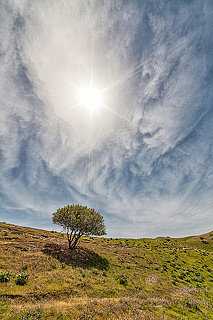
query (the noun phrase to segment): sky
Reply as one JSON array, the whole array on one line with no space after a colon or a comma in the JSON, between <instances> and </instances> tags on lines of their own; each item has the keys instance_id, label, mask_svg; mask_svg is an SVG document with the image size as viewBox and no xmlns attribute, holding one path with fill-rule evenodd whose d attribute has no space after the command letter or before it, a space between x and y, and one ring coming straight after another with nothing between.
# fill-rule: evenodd
<instances>
[{"instance_id":1,"label":"sky","mask_svg":"<svg viewBox=\"0 0 213 320\"><path fill-rule=\"evenodd\" d=\"M213 230L213 15L213 0L60 0L0 0L0 206L0 221L49 230L58 229L52 223L52 212L69 204L87 205L102 214L107 228L107 236L137 238L162 236L179 237L204 233ZM95 108L89 108L81 102L81 90L92 86L100 91L102 102Z\"/></svg>"}]
</instances>

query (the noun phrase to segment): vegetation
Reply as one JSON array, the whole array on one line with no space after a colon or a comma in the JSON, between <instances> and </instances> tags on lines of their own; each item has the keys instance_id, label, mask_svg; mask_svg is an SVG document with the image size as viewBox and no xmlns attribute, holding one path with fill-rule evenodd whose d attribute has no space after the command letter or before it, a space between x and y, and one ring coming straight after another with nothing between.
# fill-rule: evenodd
<instances>
[{"instance_id":1,"label":"vegetation","mask_svg":"<svg viewBox=\"0 0 213 320\"><path fill-rule=\"evenodd\" d=\"M11 272L5 271L6 272L2 272L0 275L0 282L9 282L11 274Z\"/></svg>"},{"instance_id":2,"label":"vegetation","mask_svg":"<svg viewBox=\"0 0 213 320\"><path fill-rule=\"evenodd\" d=\"M54 224L62 225L64 231L66 232L69 245L69 249L74 249L76 246L80 238L84 235L91 236L89 235L101 236L106 234L106 229L104 224L103 217L92 209L87 208L87 206L74 205L68 206L58 209L57 212L53 213L53 217L52 220Z\"/></svg>"},{"instance_id":3,"label":"vegetation","mask_svg":"<svg viewBox=\"0 0 213 320\"><path fill-rule=\"evenodd\" d=\"M25 285L27 282L28 278L28 274L25 272L23 272L21 273L16 276L16 281L14 282L18 285Z\"/></svg>"},{"instance_id":4,"label":"vegetation","mask_svg":"<svg viewBox=\"0 0 213 320\"><path fill-rule=\"evenodd\" d=\"M66 234L16 226L3 223L0 223L0 276L2 280L7 274L10 280L0 282L0 319L6 320L45 319L102 319L145 319L190 320L213 319L213 310L212 306L213 294L213 232L199 236L176 239L169 238L143 239L121 239L86 237L81 237L79 246L73 251L68 250ZM28 280L22 285L16 285L17 275L21 275Z\"/></svg>"}]
</instances>

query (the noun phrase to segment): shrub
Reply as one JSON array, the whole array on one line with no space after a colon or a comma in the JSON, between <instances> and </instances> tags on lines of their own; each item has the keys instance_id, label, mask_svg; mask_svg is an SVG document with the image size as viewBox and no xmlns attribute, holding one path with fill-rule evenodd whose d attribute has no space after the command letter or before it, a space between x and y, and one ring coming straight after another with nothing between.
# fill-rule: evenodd
<instances>
[{"instance_id":1,"label":"shrub","mask_svg":"<svg viewBox=\"0 0 213 320\"><path fill-rule=\"evenodd\" d=\"M201 276L198 276L196 280L196 281L201 283L204 282L204 278L201 274Z\"/></svg>"},{"instance_id":2,"label":"shrub","mask_svg":"<svg viewBox=\"0 0 213 320\"><path fill-rule=\"evenodd\" d=\"M29 275L28 277L28 274L26 272L22 272L22 273L17 275L16 278L16 285L23 285L27 283Z\"/></svg>"},{"instance_id":3,"label":"shrub","mask_svg":"<svg viewBox=\"0 0 213 320\"><path fill-rule=\"evenodd\" d=\"M167 271L167 265L168 264L164 263L161 265L163 266L163 270L166 271Z\"/></svg>"},{"instance_id":4,"label":"shrub","mask_svg":"<svg viewBox=\"0 0 213 320\"><path fill-rule=\"evenodd\" d=\"M127 276L123 274L118 277L120 284L127 285L128 282L127 277Z\"/></svg>"},{"instance_id":5,"label":"shrub","mask_svg":"<svg viewBox=\"0 0 213 320\"><path fill-rule=\"evenodd\" d=\"M50 267L51 265L52 269L56 269L57 267L56 263L54 262L50 262Z\"/></svg>"},{"instance_id":6,"label":"shrub","mask_svg":"<svg viewBox=\"0 0 213 320\"><path fill-rule=\"evenodd\" d=\"M0 275L0 282L3 282L1 283L5 282L9 282L10 278L11 274L12 276L11 272L7 271L6 272L2 272Z\"/></svg>"},{"instance_id":7,"label":"shrub","mask_svg":"<svg viewBox=\"0 0 213 320\"><path fill-rule=\"evenodd\" d=\"M22 270L27 270L28 266L26 263L24 266L23 264Z\"/></svg>"},{"instance_id":8,"label":"shrub","mask_svg":"<svg viewBox=\"0 0 213 320\"><path fill-rule=\"evenodd\" d=\"M178 278L182 280L185 279L186 275L184 272L181 272L178 277Z\"/></svg>"},{"instance_id":9,"label":"shrub","mask_svg":"<svg viewBox=\"0 0 213 320\"><path fill-rule=\"evenodd\" d=\"M201 241L205 244L209 244L209 241L205 239L204 239Z\"/></svg>"},{"instance_id":10,"label":"shrub","mask_svg":"<svg viewBox=\"0 0 213 320\"><path fill-rule=\"evenodd\" d=\"M95 268L92 269L93 274L97 275L99 273L97 269Z\"/></svg>"}]
</instances>

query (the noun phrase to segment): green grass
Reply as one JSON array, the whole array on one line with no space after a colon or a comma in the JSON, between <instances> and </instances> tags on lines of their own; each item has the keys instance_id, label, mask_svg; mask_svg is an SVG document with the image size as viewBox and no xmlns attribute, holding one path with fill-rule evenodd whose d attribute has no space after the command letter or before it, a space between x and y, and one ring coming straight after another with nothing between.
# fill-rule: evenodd
<instances>
[{"instance_id":1,"label":"green grass","mask_svg":"<svg viewBox=\"0 0 213 320\"><path fill-rule=\"evenodd\" d=\"M114 239L87 237L82 238L79 248L72 254L66 249L67 241L64 234L0 223L0 273L3 279L9 274L9 281L0 282L0 319L116 319L213 319L213 310L212 306L213 296L213 232L200 236L177 239L167 238L145 239ZM26 284L17 284L17 278L19 274L26 275Z\"/></svg>"}]
</instances>

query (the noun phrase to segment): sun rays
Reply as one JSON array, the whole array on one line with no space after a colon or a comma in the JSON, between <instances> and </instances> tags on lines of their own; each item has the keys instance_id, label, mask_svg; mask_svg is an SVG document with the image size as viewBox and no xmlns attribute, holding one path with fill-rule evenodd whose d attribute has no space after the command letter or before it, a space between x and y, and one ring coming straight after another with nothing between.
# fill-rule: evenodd
<instances>
[{"instance_id":1,"label":"sun rays","mask_svg":"<svg viewBox=\"0 0 213 320\"><path fill-rule=\"evenodd\" d=\"M141 59L141 61L137 64L133 65L124 73L119 75L115 80L108 84L103 88L99 90L98 87L98 80L96 79L95 64L95 53L94 38L93 43L91 47L91 59L89 64L90 66L90 74L88 86L84 85L73 85L68 79L62 79L67 82L72 89L73 95L75 96L74 103L70 107L66 107L61 113L71 114L72 111L75 112L74 109L79 108L85 108L85 110L89 111L88 115L89 119L89 123L88 131L89 143L92 144L94 130L93 126L95 126L97 122L93 120L97 113L99 113L101 119L101 109L105 109L108 112L117 117L121 119L125 122L141 131L141 127L142 121L140 123L136 123L130 120L124 114L117 111L114 103L109 105L103 98L110 94L111 90L115 89L119 89L123 84L129 81L139 75L143 78L143 73L144 67L149 66L153 61L152 55L145 59ZM166 146L171 149L174 149L207 167L213 169L212 165L205 162L196 157L192 154L184 150L177 146L172 146L167 142L161 138L160 134L153 133L151 129L148 133L152 138L158 141ZM170 51L178 50L182 50L185 45L185 41L181 39L171 46L169 48ZM193 34L191 41L199 35ZM91 145L89 150L92 150L92 145Z\"/></svg>"},{"instance_id":2,"label":"sun rays","mask_svg":"<svg viewBox=\"0 0 213 320\"><path fill-rule=\"evenodd\" d=\"M86 107L86 108L93 109L98 108L96 107L100 106L102 98L101 93L99 90L92 86L89 87L84 89L80 91L80 103Z\"/></svg>"}]
</instances>

